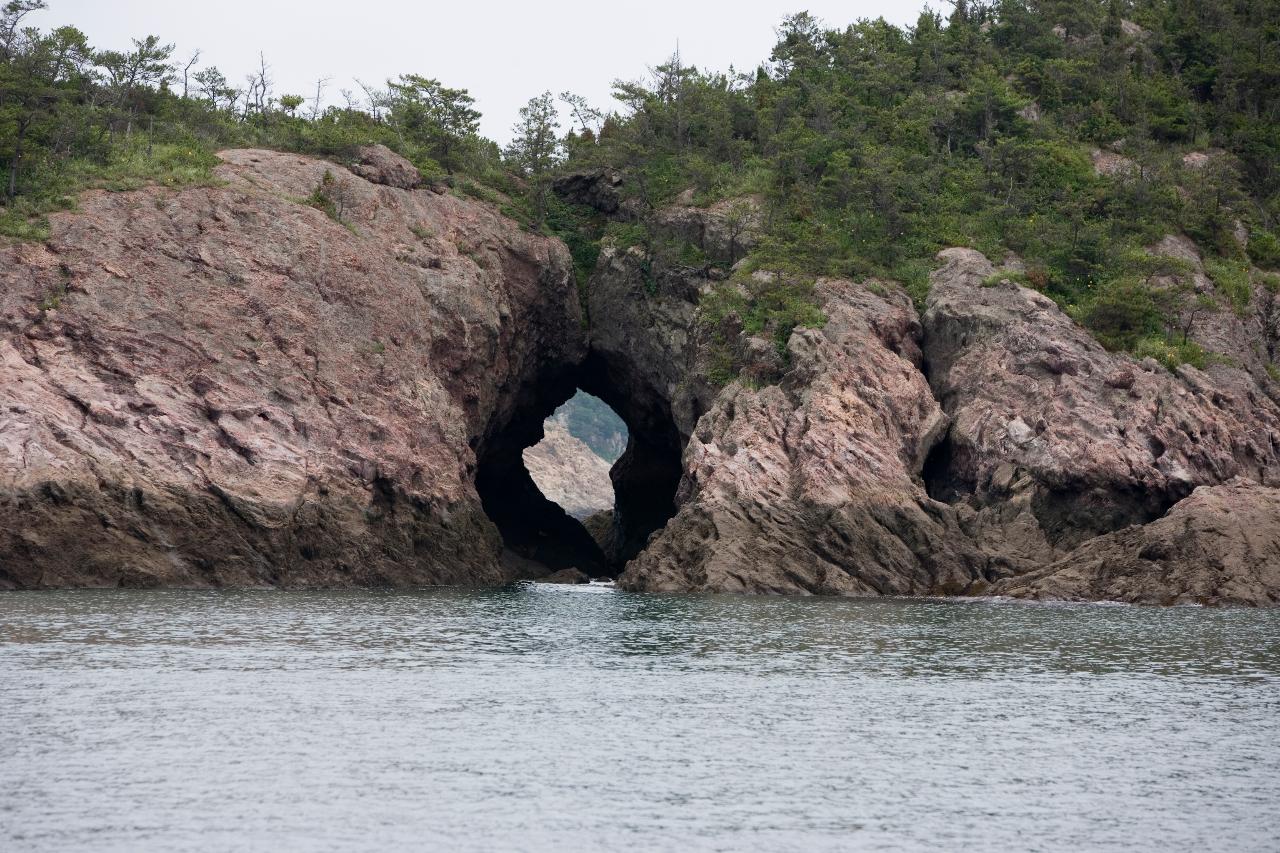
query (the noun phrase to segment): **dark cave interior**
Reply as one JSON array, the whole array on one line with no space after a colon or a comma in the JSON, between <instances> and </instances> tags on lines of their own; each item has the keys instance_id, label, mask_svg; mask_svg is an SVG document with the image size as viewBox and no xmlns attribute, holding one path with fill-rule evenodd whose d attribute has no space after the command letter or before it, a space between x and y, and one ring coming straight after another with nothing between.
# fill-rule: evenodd
<instances>
[{"instance_id":1,"label":"dark cave interior","mask_svg":"<svg viewBox=\"0 0 1280 853\"><path fill-rule=\"evenodd\" d=\"M572 567L596 578L613 578L643 549L653 533L661 529L675 513L675 495L680 479L683 442L664 396L636 381L630 365L613 363L593 352L578 367L545 371L532 386L521 389L503 424L495 424L478 451L476 486L486 513L499 529L507 551L546 568L549 573ZM604 401L625 423L629 434L626 449L609 473L616 499L610 529L593 537L583 524L541 493L526 467L522 452L542 440L545 420L580 389Z\"/></svg>"}]
</instances>

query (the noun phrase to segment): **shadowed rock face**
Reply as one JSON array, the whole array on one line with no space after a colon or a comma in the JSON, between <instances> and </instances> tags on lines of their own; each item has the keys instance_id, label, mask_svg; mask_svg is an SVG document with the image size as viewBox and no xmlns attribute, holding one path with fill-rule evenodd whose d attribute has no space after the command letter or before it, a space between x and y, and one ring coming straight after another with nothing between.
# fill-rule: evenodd
<instances>
[{"instance_id":1,"label":"shadowed rock face","mask_svg":"<svg viewBox=\"0 0 1280 853\"><path fill-rule=\"evenodd\" d=\"M1280 606L1280 490L1239 479L1220 486L1202 486L1162 518L1148 525L1131 527L1088 541L1064 559L995 585L992 592L1031 599L1104 600L1163 605L1188 604Z\"/></svg>"},{"instance_id":2,"label":"shadowed rock face","mask_svg":"<svg viewBox=\"0 0 1280 853\"><path fill-rule=\"evenodd\" d=\"M682 472L680 457L700 410L694 362L699 351L692 337L696 331L696 291L686 292L683 280L662 279L655 294L649 293L639 256L606 249L589 284L590 350L580 376L580 388L606 402L626 423L629 435L627 449L611 471L616 498L611 560L618 568L637 555L654 532L662 527L675 513L674 499ZM708 399L715 394L708 384L703 393Z\"/></svg>"}]
</instances>

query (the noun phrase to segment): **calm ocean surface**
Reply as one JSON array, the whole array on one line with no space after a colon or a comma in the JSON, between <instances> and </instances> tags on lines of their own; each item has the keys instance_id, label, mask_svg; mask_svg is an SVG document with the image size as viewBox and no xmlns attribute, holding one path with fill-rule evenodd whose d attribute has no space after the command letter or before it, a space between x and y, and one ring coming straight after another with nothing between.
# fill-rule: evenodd
<instances>
[{"instance_id":1,"label":"calm ocean surface","mask_svg":"<svg viewBox=\"0 0 1280 853\"><path fill-rule=\"evenodd\" d=\"M497 592L347 593L56 592L0 594L0 851L441 850L1027 850L1280 850L1280 612L993 603L638 596L612 589L527 585Z\"/></svg>"}]
</instances>

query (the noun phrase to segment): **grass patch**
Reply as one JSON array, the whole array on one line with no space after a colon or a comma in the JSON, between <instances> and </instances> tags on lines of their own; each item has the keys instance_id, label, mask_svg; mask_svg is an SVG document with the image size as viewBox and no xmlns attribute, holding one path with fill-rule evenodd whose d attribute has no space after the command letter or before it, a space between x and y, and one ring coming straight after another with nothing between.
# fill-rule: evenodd
<instances>
[{"instance_id":1,"label":"grass patch","mask_svg":"<svg viewBox=\"0 0 1280 853\"><path fill-rule=\"evenodd\" d=\"M1150 357L1171 371L1183 364L1187 364L1203 370L1209 360L1209 356L1196 342L1175 342L1163 337L1151 336L1139 340L1132 353L1139 359Z\"/></svg>"},{"instance_id":2,"label":"grass patch","mask_svg":"<svg viewBox=\"0 0 1280 853\"><path fill-rule=\"evenodd\" d=\"M983 287L994 287L1004 282L1008 282L1024 286L1031 286L1031 281L1029 277L1025 272L1020 271L998 270L985 278L982 284Z\"/></svg>"},{"instance_id":3,"label":"grass patch","mask_svg":"<svg viewBox=\"0 0 1280 853\"><path fill-rule=\"evenodd\" d=\"M930 276L937 265L935 261L930 261L923 259L912 259L898 264L891 269L888 277L901 283L911 298L917 310L922 313L925 309L927 297L931 289Z\"/></svg>"},{"instance_id":4,"label":"grass patch","mask_svg":"<svg viewBox=\"0 0 1280 853\"><path fill-rule=\"evenodd\" d=\"M787 344L793 332L799 328L821 328L828 319L817 304L814 279L795 279L778 276L740 277L718 285L702 298L699 306L701 322L711 331L712 345L710 378L718 384L724 385L738 375L741 366L736 364L733 356L734 340L733 329L738 326L745 335L765 337L771 341L784 360L788 357Z\"/></svg>"},{"instance_id":5,"label":"grass patch","mask_svg":"<svg viewBox=\"0 0 1280 853\"><path fill-rule=\"evenodd\" d=\"M177 189L189 187L219 185L213 171L220 161L212 152L198 145L176 144L157 144L149 147L141 142L119 146L103 161L81 158L66 160L53 167L38 168L31 181L42 189L39 193L19 196L13 204L0 211L0 234L14 239L39 241L49 238L49 213L75 209L77 195L85 190L98 189L114 192L134 191L149 186L161 186Z\"/></svg>"},{"instance_id":6,"label":"grass patch","mask_svg":"<svg viewBox=\"0 0 1280 853\"><path fill-rule=\"evenodd\" d=\"M1247 311L1252 298L1253 284L1248 264L1235 260L1216 258L1206 258L1204 262L1205 269L1219 290L1229 301L1237 314L1243 316Z\"/></svg>"}]
</instances>

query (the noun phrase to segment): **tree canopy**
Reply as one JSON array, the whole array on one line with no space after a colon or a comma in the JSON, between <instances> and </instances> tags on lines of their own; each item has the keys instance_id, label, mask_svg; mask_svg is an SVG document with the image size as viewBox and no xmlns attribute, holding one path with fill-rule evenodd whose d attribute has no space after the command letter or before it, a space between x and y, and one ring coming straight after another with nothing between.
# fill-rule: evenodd
<instances>
[{"instance_id":1,"label":"tree canopy","mask_svg":"<svg viewBox=\"0 0 1280 853\"><path fill-rule=\"evenodd\" d=\"M1168 318L1136 266L1144 248L1170 233L1187 233L1212 257L1275 268L1280 191L1280 1L1215 2L1204 0L960 0L946 19L927 10L907 29L872 19L830 29L805 12L783 19L772 55L752 73L720 73L691 68L676 55L642 79L615 85L622 112L610 118L592 145L571 145L569 168L609 165L628 174L628 190L641 203L656 207L692 188L699 203L755 194L767 205L766 233L751 263L803 274L896 277L922 293L937 250L952 245L974 246L998 261L1011 251L1027 261L1026 278L1088 323L1102 297L1152 303L1118 334L1096 329L1107 343L1133 348L1164 338Z\"/></svg>"},{"instance_id":2,"label":"tree canopy","mask_svg":"<svg viewBox=\"0 0 1280 853\"><path fill-rule=\"evenodd\" d=\"M276 93L265 56L241 85L154 35L140 36L124 49L96 49L71 25L44 32L26 25L45 0L11 0L0 8L0 168L4 179L0 235L40 237L46 211L69 206L82 187L130 188L151 181L175 185L210 180L216 148L237 145L270 147L344 160L362 144L386 143L434 179L494 201L533 227L551 229L565 238L585 273L610 229L589 211L572 209L549 195L556 172L610 167L623 172L632 210L659 207L690 191L698 205L751 196L763 209L763 232L746 263L804 276L891 277L922 295L936 250L952 245L974 246L997 260L1013 252L1026 262L1025 280L1060 302L1109 344L1136 349L1169 340L1190 303L1172 304L1148 285L1143 249L1171 232L1191 236L1219 270L1280 267L1280 0L956 0L948 16L925 10L909 28L869 19L834 28L801 11L782 20L772 52L751 70L704 71L673 55L637 80L616 81L614 111L565 91L566 132L550 92L527 103L505 151L478 135L479 113L469 92L420 73L333 94L318 80L314 94ZM648 239L628 225L631 242Z\"/></svg>"}]
</instances>

